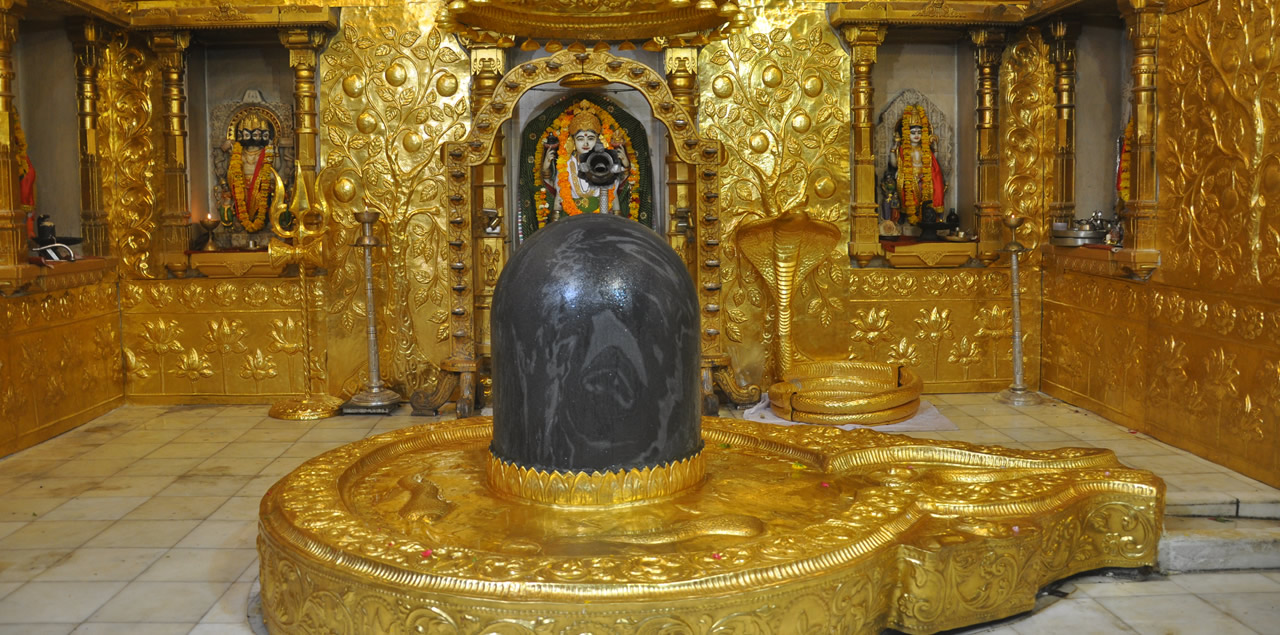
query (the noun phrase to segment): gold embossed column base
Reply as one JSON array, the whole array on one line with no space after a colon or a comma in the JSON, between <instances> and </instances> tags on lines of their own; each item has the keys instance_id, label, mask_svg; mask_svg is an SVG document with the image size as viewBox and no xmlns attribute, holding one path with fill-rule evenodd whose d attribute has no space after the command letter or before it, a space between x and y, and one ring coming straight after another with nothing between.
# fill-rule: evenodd
<instances>
[{"instance_id":1,"label":"gold embossed column base","mask_svg":"<svg viewBox=\"0 0 1280 635\"><path fill-rule=\"evenodd\" d=\"M1032 608L1037 590L1053 580L1099 567L1136 567L1154 564L1162 522L1164 483L1149 472L1124 468L1109 450L1091 448L1027 451L819 427L788 427L709 417L703 419L705 478L668 498L629 506L578 508L533 503L493 493L488 486L492 419L478 417L401 429L334 449L305 463L270 489L261 504L259 545L263 609L272 634L398 632L512 633L803 632L878 633L887 626L920 634L1003 618Z\"/></svg>"}]
</instances>

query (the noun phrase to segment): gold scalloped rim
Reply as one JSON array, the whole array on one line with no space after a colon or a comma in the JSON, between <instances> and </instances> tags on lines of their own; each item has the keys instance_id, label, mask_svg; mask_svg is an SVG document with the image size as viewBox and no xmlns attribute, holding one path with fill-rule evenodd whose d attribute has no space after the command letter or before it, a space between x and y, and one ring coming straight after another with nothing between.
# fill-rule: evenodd
<instances>
[{"instance_id":1,"label":"gold scalloped rim","mask_svg":"<svg viewBox=\"0 0 1280 635\"><path fill-rule=\"evenodd\" d=\"M579 507L595 507L642 503L665 499L700 483L706 477L705 459L701 451L683 460L652 467L605 472L550 472L520 466L503 460L491 454L486 468L489 486L497 493L527 501L560 506Z\"/></svg>"}]
</instances>

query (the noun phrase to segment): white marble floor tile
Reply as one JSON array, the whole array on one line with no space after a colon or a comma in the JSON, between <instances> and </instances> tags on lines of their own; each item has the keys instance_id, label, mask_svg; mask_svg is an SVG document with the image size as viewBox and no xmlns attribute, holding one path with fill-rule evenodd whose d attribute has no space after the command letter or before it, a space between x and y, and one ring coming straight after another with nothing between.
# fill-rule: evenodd
<instances>
[{"instance_id":1,"label":"white marble floor tile","mask_svg":"<svg viewBox=\"0 0 1280 635\"><path fill-rule=\"evenodd\" d=\"M1255 631L1201 599L1191 594L1158 596L1098 598L1098 602L1110 612L1119 616L1130 627L1143 635L1255 635Z\"/></svg>"},{"instance_id":2,"label":"white marble floor tile","mask_svg":"<svg viewBox=\"0 0 1280 635\"><path fill-rule=\"evenodd\" d=\"M197 622L213 605L231 584L226 582L156 582L134 581L123 588L116 595L93 614L90 621L97 622Z\"/></svg>"},{"instance_id":3,"label":"white marble floor tile","mask_svg":"<svg viewBox=\"0 0 1280 635\"><path fill-rule=\"evenodd\" d=\"M221 495L230 496L234 494L248 482L251 477L246 475L204 475L188 474L178 478L157 494L161 497L170 496L216 496Z\"/></svg>"},{"instance_id":4,"label":"white marble floor tile","mask_svg":"<svg viewBox=\"0 0 1280 635\"><path fill-rule=\"evenodd\" d=\"M204 520L228 500L229 496L158 496L151 498L131 511L123 518L129 520Z\"/></svg>"},{"instance_id":5,"label":"white marble floor tile","mask_svg":"<svg viewBox=\"0 0 1280 635\"><path fill-rule=\"evenodd\" d=\"M167 459L196 458L203 459L208 458L227 445L227 442L192 442L190 443L169 443L150 454L145 458L163 458Z\"/></svg>"},{"instance_id":6,"label":"white marble floor tile","mask_svg":"<svg viewBox=\"0 0 1280 635\"><path fill-rule=\"evenodd\" d=\"M1236 593L1225 593L1201 594L1200 597L1217 608L1260 633L1280 633L1280 592L1238 592Z\"/></svg>"},{"instance_id":7,"label":"white marble floor tile","mask_svg":"<svg viewBox=\"0 0 1280 635\"><path fill-rule=\"evenodd\" d=\"M233 582L238 580L244 572L256 559L256 549L214 549L202 548L198 549L176 548L166 552L147 569L137 576L138 580L155 582L168 581L197 582L201 581L224 582Z\"/></svg>"},{"instance_id":8,"label":"white marble floor tile","mask_svg":"<svg viewBox=\"0 0 1280 635\"><path fill-rule=\"evenodd\" d=\"M79 547L111 525L111 521L38 520L21 528L0 540L0 550L15 550L73 548Z\"/></svg>"},{"instance_id":9,"label":"white marble floor tile","mask_svg":"<svg viewBox=\"0 0 1280 635\"><path fill-rule=\"evenodd\" d=\"M190 631L190 635L255 635L254 631L247 624L230 624L208 623L202 623L197 625Z\"/></svg>"},{"instance_id":10,"label":"white marble floor tile","mask_svg":"<svg viewBox=\"0 0 1280 635\"><path fill-rule=\"evenodd\" d=\"M1093 599L1086 597L1076 598L1072 597L1055 602L1028 618L1011 624L1012 628L1022 635L1108 635L1124 633L1135 633L1121 619L1105 609Z\"/></svg>"},{"instance_id":11,"label":"white marble floor tile","mask_svg":"<svg viewBox=\"0 0 1280 635\"><path fill-rule=\"evenodd\" d=\"M1280 583L1259 573L1251 572L1207 572L1205 573L1189 573L1170 576L1169 580L1192 593L1199 594L1240 593L1280 593Z\"/></svg>"},{"instance_id":12,"label":"white marble floor tile","mask_svg":"<svg viewBox=\"0 0 1280 635\"><path fill-rule=\"evenodd\" d=\"M241 582L232 584L227 590L200 620L202 624L208 623L227 624L247 624L247 606L251 583Z\"/></svg>"},{"instance_id":13,"label":"white marble floor tile","mask_svg":"<svg viewBox=\"0 0 1280 635\"><path fill-rule=\"evenodd\" d=\"M260 497L248 496L233 496L207 518L211 520L224 520L255 521L259 518Z\"/></svg>"},{"instance_id":14,"label":"white marble floor tile","mask_svg":"<svg viewBox=\"0 0 1280 635\"><path fill-rule=\"evenodd\" d=\"M17 624L0 624L0 635L67 635L71 633L76 626L75 624L42 624L21 623Z\"/></svg>"},{"instance_id":15,"label":"white marble floor tile","mask_svg":"<svg viewBox=\"0 0 1280 635\"><path fill-rule=\"evenodd\" d=\"M86 546L104 548L169 548L175 545L201 523L196 520L130 520L124 519L117 522L94 538Z\"/></svg>"},{"instance_id":16,"label":"white marble floor tile","mask_svg":"<svg viewBox=\"0 0 1280 635\"><path fill-rule=\"evenodd\" d=\"M49 567L64 559L72 553L72 549L25 549L23 550L0 550L0 582L22 582L29 581Z\"/></svg>"},{"instance_id":17,"label":"white marble floor tile","mask_svg":"<svg viewBox=\"0 0 1280 635\"><path fill-rule=\"evenodd\" d=\"M189 623L123 623L85 622L76 627L70 635L186 635L196 625Z\"/></svg>"},{"instance_id":18,"label":"white marble floor tile","mask_svg":"<svg viewBox=\"0 0 1280 635\"><path fill-rule=\"evenodd\" d=\"M153 548L82 548L75 551L68 557L48 568L34 578L34 582L93 581L131 581L165 553L165 549Z\"/></svg>"},{"instance_id":19,"label":"white marble floor tile","mask_svg":"<svg viewBox=\"0 0 1280 635\"><path fill-rule=\"evenodd\" d=\"M83 621L126 586L126 582L62 582L31 582L11 593L0 601L0 623L66 623L75 624Z\"/></svg>"},{"instance_id":20,"label":"white marble floor tile","mask_svg":"<svg viewBox=\"0 0 1280 635\"><path fill-rule=\"evenodd\" d=\"M252 549L256 547L257 529L257 521L232 521L206 520L201 523L176 545L181 548L234 549Z\"/></svg>"},{"instance_id":21,"label":"white marble floor tile","mask_svg":"<svg viewBox=\"0 0 1280 635\"><path fill-rule=\"evenodd\" d=\"M140 505L148 501L150 497L82 497L69 500L58 507L45 514L41 519L42 521L59 520L118 520Z\"/></svg>"}]
</instances>

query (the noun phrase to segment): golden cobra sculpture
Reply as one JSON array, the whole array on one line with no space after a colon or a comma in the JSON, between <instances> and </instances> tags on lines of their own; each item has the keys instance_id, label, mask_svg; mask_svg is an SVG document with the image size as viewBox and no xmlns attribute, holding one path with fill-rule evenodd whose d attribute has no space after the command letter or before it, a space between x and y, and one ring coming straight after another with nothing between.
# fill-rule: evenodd
<instances>
[{"instance_id":1,"label":"golden cobra sculpture","mask_svg":"<svg viewBox=\"0 0 1280 635\"><path fill-rule=\"evenodd\" d=\"M832 425L882 425L907 419L917 411L922 384L920 377L908 368L877 362L860 362L833 359L797 362L792 332L793 312L791 301L796 285L829 256L840 239L839 229L833 224L811 218L804 210L791 210L771 219L753 223L738 230L736 239L741 252L763 278L777 306L775 329L777 375L783 379L769 388L771 409L780 416L796 422Z\"/></svg>"}]
</instances>

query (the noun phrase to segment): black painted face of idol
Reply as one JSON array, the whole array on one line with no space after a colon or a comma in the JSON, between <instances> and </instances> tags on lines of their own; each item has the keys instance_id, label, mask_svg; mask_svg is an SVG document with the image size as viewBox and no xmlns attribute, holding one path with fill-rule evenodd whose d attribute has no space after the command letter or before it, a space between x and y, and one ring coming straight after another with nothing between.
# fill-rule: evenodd
<instances>
[{"instance_id":1,"label":"black painted face of idol","mask_svg":"<svg viewBox=\"0 0 1280 635\"><path fill-rule=\"evenodd\" d=\"M501 459L527 467L565 471L615 470L654 466L687 458L701 450L700 423L698 304L691 279L680 259L656 233L634 222L605 214L585 214L564 219L539 230L513 257L503 271L495 292L492 323L494 382L494 440L491 449Z\"/></svg>"}]
</instances>

